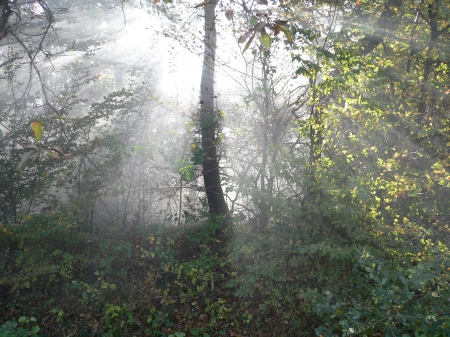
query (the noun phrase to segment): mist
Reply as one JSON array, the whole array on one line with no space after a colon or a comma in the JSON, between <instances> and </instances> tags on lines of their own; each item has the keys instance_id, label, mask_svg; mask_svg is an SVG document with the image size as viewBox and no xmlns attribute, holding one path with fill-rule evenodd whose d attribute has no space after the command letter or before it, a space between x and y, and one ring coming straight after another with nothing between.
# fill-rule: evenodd
<instances>
[{"instance_id":1,"label":"mist","mask_svg":"<svg viewBox=\"0 0 450 337\"><path fill-rule=\"evenodd\" d=\"M441 2L412 3L400 0L374 2L198 1L18 1L4 0L0 5L0 327L0 336L379 336L445 336L450 329L449 287L450 159L449 98L449 11Z\"/></svg>"}]
</instances>

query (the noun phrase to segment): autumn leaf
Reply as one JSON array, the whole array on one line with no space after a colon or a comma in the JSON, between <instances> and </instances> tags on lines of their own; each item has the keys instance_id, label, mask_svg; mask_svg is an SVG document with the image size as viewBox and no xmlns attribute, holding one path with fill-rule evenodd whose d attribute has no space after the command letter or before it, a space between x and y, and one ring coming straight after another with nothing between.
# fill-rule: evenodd
<instances>
[{"instance_id":1,"label":"autumn leaf","mask_svg":"<svg viewBox=\"0 0 450 337\"><path fill-rule=\"evenodd\" d=\"M48 148L58 153L64 157L66 158L70 156L72 154L66 151L65 150L65 149L59 146L53 146L55 147L50 147Z\"/></svg>"},{"instance_id":2,"label":"autumn leaf","mask_svg":"<svg viewBox=\"0 0 450 337\"><path fill-rule=\"evenodd\" d=\"M32 129L34 133L35 139L36 142L40 140L43 136L44 132L43 126L41 121L34 121L32 124Z\"/></svg>"},{"instance_id":3,"label":"autumn leaf","mask_svg":"<svg viewBox=\"0 0 450 337\"><path fill-rule=\"evenodd\" d=\"M56 153L56 152L44 149L43 150L50 158L54 159L58 159L59 157L58 153Z\"/></svg>"},{"instance_id":4,"label":"autumn leaf","mask_svg":"<svg viewBox=\"0 0 450 337\"><path fill-rule=\"evenodd\" d=\"M40 148L36 145L32 143L21 143L20 145L24 148L30 150L34 150L38 151L39 149Z\"/></svg>"},{"instance_id":5,"label":"autumn leaf","mask_svg":"<svg viewBox=\"0 0 450 337\"><path fill-rule=\"evenodd\" d=\"M251 37L244 47L243 52L244 54L245 52L249 47L253 41L256 34L256 32L253 32L252 36Z\"/></svg>"},{"instance_id":6,"label":"autumn leaf","mask_svg":"<svg viewBox=\"0 0 450 337\"><path fill-rule=\"evenodd\" d=\"M211 0L206 0L208 1L205 1L194 6L193 8L198 8L206 5L211 4Z\"/></svg>"},{"instance_id":7,"label":"autumn leaf","mask_svg":"<svg viewBox=\"0 0 450 337\"><path fill-rule=\"evenodd\" d=\"M275 20L275 22L277 25L284 26L289 22L285 20Z\"/></svg>"},{"instance_id":8,"label":"autumn leaf","mask_svg":"<svg viewBox=\"0 0 450 337\"><path fill-rule=\"evenodd\" d=\"M234 12L233 10L229 10L225 12L225 15L228 20L231 20L233 17Z\"/></svg>"},{"instance_id":9,"label":"autumn leaf","mask_svg":"<svg viewBox=\"0 0 450 337\"><path fill-rule=\"evenodd\" d=\"M286 38L290 44L293 44L293 40L291 35L287 28L282 25L279 25L278 27L284 34Z\"/></svg>"},{"instance_id":10,"label":"autumn leaf","mask_svg":"<svg viewBox=\"0 0 450 337\"><path fill-rule=\"evenodd\" d=\"M246 41L248 37L252 34L253 30L251 29L250 29L244 33L238 40L238 43L242 43Z\"/></svg>"},{"instance_id":11,"label":"autumn leaf","mask_svg":"<svg viewBox=\"0 0 450 337\"><path fill-rule=\"evenodd\" d=\"M259 22L254 28L254 31L259 32L261 32L264 28L267 25L263 22Z\"/></svg>"},{"instance_id":12,"label":"autumn leaf","mask_svg":"<svg viewBox=\"0 0 450 337\"><path fill-rule=\"evenodd\" d=\"M31 159L32 162L36 161L39 157L41 152L39 151L37 151L33 156Z\"/></svg>"},{"instance_id":13,"label":"autumn leaf","mask_svg":"<svg viewBox=\"0 0 450 337\"><path fill-rule=\"evenodd\" d=\"M280 31L280 27L278 26L276 26L274 31L274 35L277 36L278 35Z\"/></svg>"}]
</instances>

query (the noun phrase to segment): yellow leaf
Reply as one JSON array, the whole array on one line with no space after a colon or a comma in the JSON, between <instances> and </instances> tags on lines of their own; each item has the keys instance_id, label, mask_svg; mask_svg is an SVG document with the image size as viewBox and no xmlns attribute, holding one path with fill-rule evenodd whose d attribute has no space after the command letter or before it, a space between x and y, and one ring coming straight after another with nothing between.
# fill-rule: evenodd
<instances>
[{"instance_id":1,"label":"yellow leaf","mask_svg":"<svg viewBox=\"0 0 450 337\"><path fill-rule=\"evenodd\" d=\"M43 136L44 132L43 126L41 121L34 121L32 124L32 129L34 133L35 139L36 142L40 140Z\"/></svg>"},{"instance_id":2,"label":"yellow leaf","mask_svg":"<svg viewBox=\"0 0 450 337\"><path fill-rule=\"evenodd\" d=\"M287 28L281 25L277 27L279 27L279 28L284 34L290 44L294 43L293 42L292 36L291 35Z\"/></svg>"},{"instance_id":3,"label":"yellow leaf","mask_svg":"<svg viewBox=\"0 0 450 337\"><path fill-rule=\"evenodd\" d=\"M439 296L436 292L432 292L432 296L436 298L440 297Z\"/></svg>"}]
</instances>

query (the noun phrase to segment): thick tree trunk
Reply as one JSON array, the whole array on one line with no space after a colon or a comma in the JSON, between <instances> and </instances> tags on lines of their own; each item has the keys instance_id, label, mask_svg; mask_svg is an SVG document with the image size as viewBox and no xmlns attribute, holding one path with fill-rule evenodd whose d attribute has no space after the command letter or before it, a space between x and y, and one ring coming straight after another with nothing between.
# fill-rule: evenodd
<instances>
[{"instance_id":1,"label":"thick tree trunk","mask_svg":"<svg viewBox=\"0 0 450 337\"><path fill-rule=\"evenodd\" d=\"M205 22L204 58L201 83L200 112L200 121L202 141L203 157L203 171L204 185L210 213L228 215L228 207L225 201L219 171L219 165L217 157L217 148L216 131L218 126L219 120L215 107L214 77L215 69L216 34L215 19L215 12L216 2L213 0L211 4L204 6Z\"/></svg>"}]
</instances>

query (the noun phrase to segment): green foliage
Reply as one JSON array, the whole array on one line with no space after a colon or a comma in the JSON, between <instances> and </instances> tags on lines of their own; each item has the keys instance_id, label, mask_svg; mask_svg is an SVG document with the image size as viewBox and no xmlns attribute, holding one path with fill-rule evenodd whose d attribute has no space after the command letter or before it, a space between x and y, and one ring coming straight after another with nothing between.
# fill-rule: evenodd
<instances>
[{"instance_id":1,"label":"green foliage","mask_svg":"<svg viewBox=\"0 0 450 337\"><path fill-rule=\"evenodd\" d=\"M19 225L0 225L1 230L4 234L1 239L2 246L9 247L10 255L6 260L9 266L7 271L0 279L1 284L12 287L12 289L31 289L33 284L39 288L48 290L63 279L70 280L75 266L79 260L84 258L82 252L73 253L65 249L78 244L86 238L81 227L82 221L77 209L63 209L50 215L27 215L23 217L23 223ZM48 242L54 241L54 245L49 246Z\"/></svg>"},{"instance_id":2,"label":"green foliage","mask_svg":"<svg viewBox=\"0 0 450 337\"><path fill-rule=\"evenodd\" d=\"M18 320L18 322L12 321L8 321L4 323L0 326L0 337L37 337L40 330L38 325L31 325L36 323L36 319L33 317L28 318L22 315Z\"/></svg>"}]
</instances>

